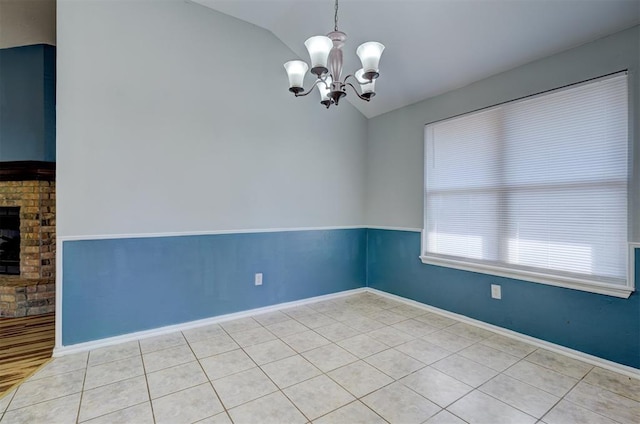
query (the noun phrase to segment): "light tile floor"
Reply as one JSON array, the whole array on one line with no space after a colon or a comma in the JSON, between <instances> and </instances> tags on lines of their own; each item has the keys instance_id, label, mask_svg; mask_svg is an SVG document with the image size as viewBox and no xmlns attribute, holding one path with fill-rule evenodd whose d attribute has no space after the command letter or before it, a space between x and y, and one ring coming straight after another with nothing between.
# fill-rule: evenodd
<instances>
[{"instance_id":1,"label":"light tile floor","mask_svg":"<svg viewBox=\"0 0 640 424\"><path fill-rule=\"evenodd\" d=\"M207 424L236 423L346 423L547 423L640 423L640 381L517 341L437 314L370 293L363 293L194 329L57 358L0 401L1 424L110 423L196 423Z\"/></svg>"}]
</instances>

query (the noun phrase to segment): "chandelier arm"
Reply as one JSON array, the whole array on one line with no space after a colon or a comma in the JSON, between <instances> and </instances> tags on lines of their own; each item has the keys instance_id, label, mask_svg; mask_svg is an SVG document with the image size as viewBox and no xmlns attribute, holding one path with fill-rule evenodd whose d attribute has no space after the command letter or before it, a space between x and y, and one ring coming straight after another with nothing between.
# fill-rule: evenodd
<instances>
[{"instance_id":1,"label":"chandelier arm","mask_svg":"<svg viewBox=\"0 0 640 424\"><path fill-rule=\"evenodd\" d=\"M318 84L322 82L323 84L324 82L326 87L326 78L324 79L317 79L311 87L305 92L298 93L294 93L295 97L303 97L309 95Z\"/></svg>"},{"instance_id":2,"label":"chandelier arm","mask_svg":"<svg viewBox=\"0 0 640 424\"><path fill-rule=\"evenodd\" d=\"M347 85L351 87L354 91L357 96L362 100L369 102L370 101L370 97L365 96L361 95L354 85L348 82L344 84ZM346 79L345 80L346 82Z\"/></svg>"}]
</instances>

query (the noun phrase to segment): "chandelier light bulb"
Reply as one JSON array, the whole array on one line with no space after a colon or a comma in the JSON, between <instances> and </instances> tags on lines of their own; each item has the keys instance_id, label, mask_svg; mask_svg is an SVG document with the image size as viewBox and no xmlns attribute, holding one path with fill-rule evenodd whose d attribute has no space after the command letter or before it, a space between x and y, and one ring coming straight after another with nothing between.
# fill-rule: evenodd
<instances>
[{"instance_id":1,"label":"chandelier light bulb","mask_svg":"<svg viewBox=\"0 0 640 424\"><path fill-rule=\"evenodd\" d=\"M308 51L311 61L311 72L314 74L319 76L327 72L327 65L329 53L333 45L332 41L326 36L314 36L307 39L304 43Z\"/></svg>"},{"instance_id":2,"label":"chandelier light bulb","mask_svg":"<svg viewBox=\"0 0 640 424\"><path fill-rule=\"evenodd\" d=\"M285 62L284 66L288 76L290 89L289 90L295 93L303 91L303 87L304 77L308 69L308 65L304 61L296 60Z\"/></svg>"},{"instance_id":3,"label":"chandelier light bulb","mask_svg":"<svg viewBox=\"0 0 640 424\"><path fill-rule=\"evenodd\" d=\"M355 74L356 79L360 85L363 95L369 95L371 98L375 93L375 85L376 79L369 80L364 77L364 69L360 68Z\"/></svg>"},{"instance_id":4,"label":"chandelier light bulb","mask_svg":"<svg viewBox=\"0 0 640 424\"><path fill-rule=\"evenodd\" d=\"M356 53L361 61L365 77L375 74L374 78L378 76L378 71L380 58L385 47L383 44L376 42L367 42L362 44L357 48ZM373 78L365 78L369 80Z\"/></svg>"}]
</instances>

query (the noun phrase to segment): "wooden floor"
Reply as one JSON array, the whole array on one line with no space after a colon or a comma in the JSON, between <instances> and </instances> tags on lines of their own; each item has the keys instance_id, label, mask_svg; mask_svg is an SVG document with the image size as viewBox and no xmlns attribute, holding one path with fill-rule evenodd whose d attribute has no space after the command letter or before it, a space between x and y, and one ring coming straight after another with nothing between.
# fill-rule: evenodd
<instances>
[{"instance_id":1,"label":"wooden floor","mask_svg":"<svg viewBox=\"0 0 640 424\"><path fill-rule=\"evenodd\" d=\"M47 314L38 316L19 318L0 318L0 397L13 386L32 373L51 358L55 335L54 324L55 318L54 314Z\"/></svg>"}]
</instances>

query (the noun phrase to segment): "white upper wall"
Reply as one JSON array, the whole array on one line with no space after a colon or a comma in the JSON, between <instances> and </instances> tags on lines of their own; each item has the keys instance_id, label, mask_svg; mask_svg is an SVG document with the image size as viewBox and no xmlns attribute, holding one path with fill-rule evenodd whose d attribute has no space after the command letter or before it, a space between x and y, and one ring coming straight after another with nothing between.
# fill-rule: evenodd
<instances>
[{"instance_id":1,"label":"white upper wall","mask_svg":"<svg viewBox=\"0 0 640 424\"><path fill-rule=\"evenodd\" d=\"M104 235L295 227L345 226L362 224L364 217L364 185L366 149L366 119L347 102L330 111L320 106L316 93L296 100L287 90L288 84L282 64L296 56L268 31L183 0L91 1L58 0L57 163L57 230L59 236Z\"/></svg>"},{"instance_id":2,"label":"white upper wall","mask_svg":"<svg viewBox=\"0 0 640 424\"><path fill-rule=\"evenodd\" d=\"M612 35L487 78L464 87L385 114L369 120L368 125L366 219L367 225L413 228L423 228L424 125L432 122L573 83L627 69L630 75L630 97L632 107L631 134L636 165L633 178L640 182L640 119L637 119L640 108L640 25ZM640 211L640 200L636 194L632 210ZM640 228L634 228L632 233L640 236Z\"/></svg>"},{"instance_id":3,"label":"white upper wall","mask_svg":"<svg viewBox=\"0 0 640 424\"><path fill-rule=\"evenodd\" d=\"M56 45L56 0L0 0L0 48L7 48L27 45L40 44Z\"/></svg>"}]
</instances>

